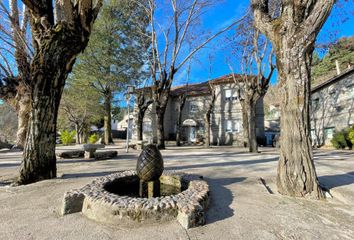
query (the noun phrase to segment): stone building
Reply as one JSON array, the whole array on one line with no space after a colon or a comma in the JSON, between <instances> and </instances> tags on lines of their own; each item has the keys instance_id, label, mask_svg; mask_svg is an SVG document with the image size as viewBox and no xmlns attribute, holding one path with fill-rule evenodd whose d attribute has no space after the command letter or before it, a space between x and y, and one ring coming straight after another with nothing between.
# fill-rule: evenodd
<instances>
[{"instance_id":1,"label":"stone building","mask_svg":"<svg viewBox=\"0 0 354 240\"><path fill-rule=\"evenodd\" d=\"M335 131L341 130L354 124L354 68L351 68L346 71L312 88L311 93L311 133L314 146L329 145Z\"/></svg>"},{"instance_id":2,"label":"stone building","mask_svg":"<svg viewBox=\"0 0 354 240\"><path fill-rule=\"evenodd\" d=\"M237 85L234 81L232 75L227 75L205 82L175 87L171 89L170 95L164 119L165 137L166 140L174 141L176 137L177 121L178 117L179 97L185 92L187 96L186 101L182 113L182 140L186 143L200 143L204 141L205 131L205 114L211 100L211 94L210 87L215 88L216 97L211 117L211 144L216 145L243 145L242 136L243 127L242 126L242 111L237 89ZM153 141L156 137L157 132L156 127L156 118L153 103L146 112L143 124L143 138L149 141ZM264 121L263 98L257 104L256 124L258 137L264 138ZM136 124L133 124L133 138L137 139ZM138 111L136 105L134 112ZM237 80L239 76L235 75Z\"/></svg>"}]
</instances>

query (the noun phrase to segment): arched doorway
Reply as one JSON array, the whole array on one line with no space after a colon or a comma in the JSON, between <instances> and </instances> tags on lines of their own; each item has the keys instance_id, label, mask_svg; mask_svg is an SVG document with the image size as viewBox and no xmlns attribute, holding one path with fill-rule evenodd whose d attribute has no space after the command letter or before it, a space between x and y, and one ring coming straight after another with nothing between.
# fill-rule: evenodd
<instances>
[{"instance_id":1,"label":"arched doorway","mask_svg":"<svg viewBox=\"0 0 354 240\"><path fill-rule=\"evenodd\" d=\"M184 119L182 126L188 128L187 134L188 143L192 143L196 142L197 136L196 137L196 132L197 122L195 120L191 119L186 119L185 121Z\"/></svg>"}]
</instances>

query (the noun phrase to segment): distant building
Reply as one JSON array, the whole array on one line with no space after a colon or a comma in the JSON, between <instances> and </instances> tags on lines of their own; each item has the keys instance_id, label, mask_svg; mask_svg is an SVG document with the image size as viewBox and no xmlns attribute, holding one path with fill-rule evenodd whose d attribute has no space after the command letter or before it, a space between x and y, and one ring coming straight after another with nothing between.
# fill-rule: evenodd
<instances>
[{"instance_id":1,"label":"distant building","mask_svg":"<svg viewBox=\"0 0 354 240\"><path fill-rule=\"evenodd\" d=\"M270 104L265 114L265 120L264 125L265 133L266 145L273 145L273 140L276 135L279 134L280 130L280 111L279 106L271 105Z\"/></svg>"},{"instance_id":2,"label":"distant building","mask_svg":"<svg viewBox=\"0 0 354 240\"><path fill-rule=\"evenodd\" d=\"M334 132L350 126L354 124L354 67L316 86L311 89L311 133L313 144L317 146L326 145L330 145L330 141L332 138Z\"/></svg>"},{"instance_id":3,"label":"distant building","mask_svg":"<svg viewBox=\"0 0 354 240\"><path fill-rule=\"evenodd\" d=\"M215 145L243 145L242 136L243 129L242 122L242 115L241 106L237 92L238 88L233 79L232 75L227 75L206 82L175 87L171 91L164 119L165 140L175 140L176 136L176 127L178 115L179 97L186 92L187 98L182 113L182 141L193 143L199 143L204 141L205 135L205 114L211 99L211 93L209 84L215 87L216 98L211 116L211 143ZM152 141L156 140L157 131L156 124L156 116L153 103L146 112L143 124L143 135L144 139ZM264 138L264 122L263 99L258 100L256 114L256 120L257 136ZM133 126L133 138L137 137L136 129ZM135 113L137 110L137 106L135 106Z\"/></svg>"}]
</instances>

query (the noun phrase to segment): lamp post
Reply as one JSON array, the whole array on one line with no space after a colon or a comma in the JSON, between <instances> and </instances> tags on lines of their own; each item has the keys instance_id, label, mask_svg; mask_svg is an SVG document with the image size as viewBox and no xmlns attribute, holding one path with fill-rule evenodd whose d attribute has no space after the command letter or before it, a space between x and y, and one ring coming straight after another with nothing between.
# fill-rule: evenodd
<instances>
[{"instance_id":1,"label":"lamp post","mask_svg":"<svg viewBox=\"0 0 354 240\"><path fill-rule=\"evenodd\" d=\"M128 111L127 131L126 142L126 153L128 153L129 145L129 141L130 125L130 103L131 95L134 94L135 90L135 87L131 85L128 85L127 88L127 92L126 96Z\"/></svg>"}]
</instances>

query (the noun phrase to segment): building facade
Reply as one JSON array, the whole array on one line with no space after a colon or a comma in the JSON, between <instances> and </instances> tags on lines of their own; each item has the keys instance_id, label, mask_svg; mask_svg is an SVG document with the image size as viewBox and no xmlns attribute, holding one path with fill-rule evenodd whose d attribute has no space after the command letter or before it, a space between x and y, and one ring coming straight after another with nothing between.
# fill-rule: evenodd
<instances>
[{"instance_id":1,"label":"building facade","mask_svg":"<svg viewBox=\"0 0 354 240\"><path fill-rule=\"evenodd\" d=\"M311 132L313 143L316 146L329 145L335 131L339 131L354 124L354 68L352 68L312 88L311 93Z\"/></svg>"},{"instance_id":2,"label":"building facade","mask_svg":"<svg viewBox=\"0 0 354 240\"><path fill-rule=\"evenodd\" d=\"M204 142L205 136L205 115L212 98L211 87L215 88L215 101L211 116L211 129L210 134L211 144L216 145L232 145L243 146L243 140L242 111L238 92L238 88L231 75L227 75L212 80L201 83L181 86L171 89L170 95L164 119L165 140L175 141L176 137L178 112L180 101L180 96L185 93L187 97L182 113L182 121L181 140L186 143L200 143ZM145 114L143 125L143 139L153 142L157 135L156 120L156 115L154 111L154 105L152 104ZM257 136L264 139L264 120L263 99L260 99L257 104L256 113L256 120ZM137 138L136 128L133 127L133 138ZM134 111L137 112L137 105Z\"/></svg>"}]
</instances>

